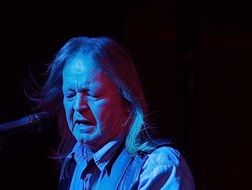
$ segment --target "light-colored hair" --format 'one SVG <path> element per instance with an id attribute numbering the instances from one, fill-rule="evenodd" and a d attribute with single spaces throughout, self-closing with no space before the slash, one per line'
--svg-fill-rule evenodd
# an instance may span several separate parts
<path id="1" fill-rule="evenodd" d="M 153 149 L 151 138 L 148 133 L 147 124 L 146 122 L 147 108 L 140 80 L 134 64 L 129 54 L 116 42 L 110 38 L 106 37 L 98 37 L 94 38 L 84 37 L 76 37 L 69 40 L 60 50 L 56 55 L 52 63 L 48 68 L 47 75 L 48 77 L 42 89 L 42 97 L 40 100 L 40 106 L 51 112 L 52 108 L 57 115 L 60 127 L 61 138 L 66 142 L 62 144 L 69 145 L 72 137 L 65 121 L 64 110 L 62 101 L 63 97 L 62 92 L 62 82 L 63 84 L 62 74 L 65 64 L 77 54 L 79 53 L 91 56 L 97 66 L 103 69 L 108 76 L 114 83 L 124 100 L 126 100 L 130 107 L 130 126 L 125 145 L 127 150 L 130 154 L 135 154 L 141 151 L 149 151 Z M 62 151 L 66 151 L 64 147 Z"/>

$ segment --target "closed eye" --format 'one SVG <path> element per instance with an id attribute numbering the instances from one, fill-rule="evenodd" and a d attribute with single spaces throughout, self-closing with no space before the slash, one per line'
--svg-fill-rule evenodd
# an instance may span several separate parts
<path id="1" fill-rule="evenodd" d="M 97 94 L 89 94 L 88 97 L 95 100 L 98 100 L 102 98 L 103 97 Z"/>
<path id="2" fill-rule="evenodd" d="M 64 94 L 64 97 L 68 99 L 69 99 L 73 98 L 76 94 L 77 93 L 70 91 L 72 92 L 68 92 Z"/>

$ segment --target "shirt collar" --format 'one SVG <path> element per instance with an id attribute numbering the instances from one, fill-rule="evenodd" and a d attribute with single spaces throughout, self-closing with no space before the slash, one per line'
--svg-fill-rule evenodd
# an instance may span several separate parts
<path id="1" fill-rule="evenodd" d="M 101 171 L 108 168 L 115 158 L 116 156 L 116 154 L 122 146 L 123 141 L 125 140 L 125 136 L 123 135 L 121 135 L 113 139 L 106 144 L 100 149 L 97 152 L 93 153 L 91 149 L 79 142 L 76 143 L 72 151 L 68 156 L 74 158 L 77 163 L 80 162 L 87 162 L 93 158 L 94 161 L 96 165 L 99 169 Z"/>
<path id="2" fill-rule="evenodd" d="M 106 144 L 99 150 L 93 155 L 93 158 L 97 166 L 101 171 L 105 169 L 106 168 L 111 164 L 109 163 L 113 163 L 113 159 L 114 160 L 117 153 L 122 146 L 123 141 L 125 138 L 124 136 L 120 136 L 116 138 L 115 138 Z"/>

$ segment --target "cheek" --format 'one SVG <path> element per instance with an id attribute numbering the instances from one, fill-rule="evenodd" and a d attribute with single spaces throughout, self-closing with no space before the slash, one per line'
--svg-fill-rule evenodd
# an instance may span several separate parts
<path id="1" fill-rule="evenodd" d="M 110 114 L 110 109 L 112 109 L 109 103 L 109 101 L 105 100 L 100 100 L 100 101 L 92 103 L 93 104 L 89 104 L 90 110 L 91 108 L 92 113 L 96 120 L 100 125 L 103 125 L 105 121 L 106 121 Z"/>
<path id="2" fill-rule="evenodd" d="M 115 124 L 119 124 L 116 122 L 121 119 L 122 115 L 122 109 L 121 104 L 116 104 L 112 101 L 106 100 L 102 102 L 101 102 L 98 104 L 93 105 L 92 110 L 93 113 L 96 119 L 96 120 L 102 128 L 112 127 Z"/>
<path id="3" fill-rule="evenodd" d="M 65 109 L 65 114 L 68 115 L 70 105 L 68 105 L 70 104 L 65 101 L 63 101 L 64 111 Z"/>
<path id="4" fill-rule="evenodd" d="M 72 111 L 72 104 L 68 102 L 64 101 L 63 100 L 64 111 L 65 109 L 65 114 L 68 125 L 72 124 L 71 123 L 70 121 L 72 120 L 72 114 L 73 116 Z"/>

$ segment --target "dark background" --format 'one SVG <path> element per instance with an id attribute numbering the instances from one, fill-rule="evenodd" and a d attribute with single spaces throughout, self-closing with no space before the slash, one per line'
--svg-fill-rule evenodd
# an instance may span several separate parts
<path id="1" fill-rule="evenodd" d="M 206 190 L 219 189 L 247 189 L 251 180 L 251 112 L 252 81 L 251 77 L 252 65 L 251 51 L 252 41 L 252 21 L 251 4 L 245 1 L 192 0 L 194 1 L 179 0 L 97 1 L 73 0 L 68 2 L 58 1 L 28 1 L 21 0 L 5 2 L 0 8 L 1 30 L 0 56 L 1 66 L 0 75 L 1 101 L 0 124 L 23 116 L 31 112 L 30 105 L 23 92 L 23 85 L 27 78 L 30 66 L 34 71 L 37 78 L 42 80 L 46 62 L 50 62 L 53 56 L 64 43 L 71 37 L 78 35 L 94 36 L 99 35 L 108 35 L 115 39 L 124 46 L 133 57 L 142 80 L 151 113 L 150 117 L 155 121 L 154 125 L 159 127 L 158 131 L 161 136 L 172 137 L 177 143 L 186 157 L 194 175 L 197 188 Z M 53 162 L 47 155 L 57 138 L 54 130 L 50 129 L 47 133 L 33 133 L 4 135 L 0 136 L 1 141 L 0 160 L 0 189 L 56 189 L 58 171 Z"/>

